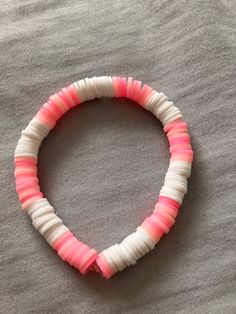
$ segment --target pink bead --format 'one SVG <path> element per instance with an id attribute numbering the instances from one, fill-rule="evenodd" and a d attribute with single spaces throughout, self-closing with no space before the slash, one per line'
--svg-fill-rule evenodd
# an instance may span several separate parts
<path id="1" fill-rule="evenodd" d="M 135 101 L 135 98 L 138 92 L 137 84 L 136 82 L 138 81 L 132 80 L 132 84 L 130 79 L 129 85 L 130 83 L 128 94 L 128 98 L 134 101 Z"/>
<path id="2" fill-rule="evenodd" d="M 169 205 L 176 208 L 177 210 L 180 206 L 180 205 L 177 201 L 165 196 L 159 196 L 159 198 L 158 202 Z"/>
<path id="3" fill-rule="evenodd" d="M 72 99 L 70 95 L 64 87 L 62 90 L 58 92 L 58 94 L 65 104 L 70 108 L 72 108 L 76 104 L 73 99 Z"/>
<path id="4" fill-rule="evenodd" d="M 168 227 L 162 220 L 163 219 L 161 219 L 155 215 L 152 214 L 149 218 L 150 218 L 152 222 L 159 226 L 165 233 L 168 233 L 169 232 L 169 228 Z"/>
<path id="5" fill-rule="evenodd" d="M 162 215 L 159 211 L 155 211 L 154 213 L 153 211 L 153 215 L 156 217 L 157 217 L 170 229 L 174 222 L 175 222 L 172 218 L 172 220 L 167 218 L 166 216 Z"/>
<path id="6" fill-rule="evenodd" d="M 23 202 L 24 202 L 25 198 L 30 195 L 33 195 L 39 192 L 40 192 L 40 190 L 39 186 L 34 186 L 36 187 L 29 187 L 22 190 L 18 192 L 18 196 L 20 201 Z"/>
<path id="7" fill-rule="evenodd" d="M 173 144 L 175 145 L 171 145 L 169 150 L 171 154 L 176 151 L 183 150 L 191 150 L 192 148 L 190 144 Z"/>
<path id="8" fill-rule="evenodd" d="M 140 93 L 139 102 L 140 105 L 144 105 L 143 104 L 147 98 L 151 96 L 154 92 L 152 88 L 145 84 L 142 88 Z"/>
<path id="9" fill-rule="evenodd" d="M 139 103 L 139 101 L 141 94 L 141 86 L 142 82 L 137 80 L 134 80 L 133 83 L 133 88 L 132 86 L 133 91 L 134 99 L 135 102 Z"/>
<path id="10" fill-rule="evenodd" d="M 171 156 L 170 161 L 183 161 L 187 162 L 192 163 L 193 159 L 193 157 L 187 155 L 179 154 L 177 155 L 175 155 Z"/>
<path id="11" fill-rule="evenodd" d="M 81 262 L 82 259 L 85 253 L 89 251 L 89 247 L 88 249 L 87 245 L 83 244 L 78 251 L 78 254 L 76 255 L 76 259 L 73 263 L 73 266 L 78 269 L 81 270 L 79 269 Z"/>
<path id="12" fill-rule="evenodd" d="M 49 109 L 49 104 L 45 103 L 41 108 L 40 111 L 41 111 L 46 115 L 49 117 L 50 117 L 51 120 L 55 122 L 57 121 L 57 115 L 54 114 L 54 112 L 49 110 L 48 107 Z"/>
<path id="13" fill-rule="evenodd" d="M 78 241 L 75 237 L 74 235 L 73 237 L 64 242 L 64 243 L 61 247 L 58 252 L 58 254 L 61 258 L 64 262 L 65 261 L 66 253 L 69 248 L 76 243 L 78 243 Z"/>
<path id="14" fill-rule="evenodd" d="M 21 201 L 23 203 L 29 200 L 30 199 L 35 198 L 33 197 L 37 197 L 42 198 L 43 196 L 41 192 L 36 192 L 31 194 L 30 194 L 24 197 Z"/>
<path id="15" fill-rule="evenodd" d="M 15 173 L 15 177 L 18 178 L 27 178 L 36 177 L 37 174 L 35 173 L 28 173 L 24 172 L 26 173 L 21 173 L 19 174 Z"/>
<path id="16" fill-rule="evenodd" d="M 73 234 L 69 231 L 67 231 L 64 233 L 58 238 L 54 241 L 52 245 L 55 250 L 58 251 L 59 251 L 59 249 L 63 246 L 66 241 L 73 237 Z"/>
<path id="17" fill-rule="evenodd" d="M 73 245 L 70 249 L 71 250 L 68 250 L 66 259 L 69 264 L 73 266 L 74 266 L 74 262 L 76 259 L 79 254 L 80 256 L 80 250 L 83 245 L 83 243 L 79 241 Z"/>
<path id="18" fill-rule="evenodd" d="M 37 196 L 32 197 L 23 203 L 22 202 L 22 206 L 21 206 L 24 211 L 29 205 L 30 205 L 37 200 L 41 199 L 43 197 L 39 195 L 35 195 Z"/>
<path id="19" fill-rule="evenodd" d="M 15 181 L 17 186 L 24 183 L 29 181 L 30 180 L 33 182 L 35 182 L 35 184 L 39 182 L 39 179 L 36 177 L 16 177 Z"/>
<path id="20" fill-rule="evenodd" d="M 15 157 L 14 161 L 16 165 L 19 163 L 25 163 L 29 164 L 28 163 L 33 165 L 37 165 L 37 158 L 29 157 Z"/>
<path id="21" fill-rule="evenodd" d="M 16 192 L 18 192 L 18 193 L 26 188 L 32 187 L 35 186 L 39 187 L 35 182 L 28 180 L 24 182 L 23 183 L 16 186 Z"/>
<path id="22" fill-rule="evenodd" d="M 126 78 L 124 77 L 119 77 L 119 86 L 121 97 L 127 97 L 127 87 Z"/>
<path id="23" fill-rule="evenodd" d="M 114 76 L 115 77 L 112 77 L 114 92 L 114 96 L 116 97 L 120 97 L 120 93 L 119 86 L 118 77 Z"/>
<path id="24" fill-rule="evenodd" d="M 158 209 L 153 211 L 153 214 L 158 213 L 159 213 L 164 217 L 169 220 L 172 224 L 172 226 L 175 222 L 175 221 L 174 217 L 166 210 L 164 210 L 160 208 Z"/>
<path id="25" fill-rule="evenodd" d="M 141 226 L 141 227 L 145 229 L 155 241 L 159 241 L 161 237 L 162 237 L 165 232 L 164 231 L 159 225 L 151 220 L 149 216 L 148 218 L 145 219 Z"/>
<path id="26" fill-rule="evenodd" d="M 132 99 L 132 86 L 133 78 L 129 77 L 127 83 L 127 98 Z"/>
<path id="27" fill-rule="evenodd" d="M 158 242 L 160 240 L 161 236 L 161 234 L 157 232 L 157 231 L 153 226 L 148 223 L 146 222 L 148 221 L 144 221 L 141 225 L 140 227 L 150 236 L 153 241 Z"/>
<path id="28" fill-rule="evenodd" d="M 47 102 L 50 106 L 54 113 L 57 114 L 59 120 L 59 118 L 65 113 L 59 108 L 61 107 L 58 107 L 56 103 L 51 99 L 50 98 Z"/>
<path id="29" fill-rule="evenodd" d="M 167 213 L 169 214 L 167 215 L 169 215 L 175 219 L 178 213 L 178 212 L 179 211 L 174 208 L 170 208 L 172 207 L 159 203 L 158 202 L 155 206 L 154 213 L 155 211 L 159 211 L 159 210 L 163 212 L 163 211 Z"/>
<path id="30" fill-rule="evenodd" d="M 87 272 L 92 265 L 93 265 L 97 258 L 97 252 L 93 249 L 89 249 L 86 254 L 85 253 L 81 261 L 79 268 L 80 272 L 83 274 L 87 273 Z"/>
<path id="31" fill-rule="evenodd" d="M 109 264 L 101 252 L 98 256 L 97 260 L 96 258 L 96 263 L 104 278 L 108 279 L 113 275 L 113 271 Z"/>
<path id="32" fill-rule="evenodd" d="M 53 124 L 55 125 L 56 121 L 56 119 L 54 115 L 48 110 L 46 109 L 48 108 L 40 107 L 42 108 L 38 111 L 41 113 Z"/>
<path id="33" fill-rule="evenodd" d="M 75 101 L 75 102 L 77 105 L 81 103 L 81 101 L 78 95 L 78 93 L 75 88 L 74 85 L 75 84 L 72 84 L 68 86 L 67 89 L 72 97 Z"/>
<path id="34" fill-rule="evenodd" d="M 180 119 L 182 118 L 179 118 L 174 121 L 168 124 L 163 128 L 166 133 L 178 128 L 187 128 L 187 123 L 182 120 Z"/>
<path id="35" fill-rule="evenodd" d="M 71 260 L 72 265 L 76 268 L 79 269 L 78 267 L 80 262 L 81 262 L 81 257 L 84 253 L 88 251 L 88 247 L 83 243 L 81 241 L 80 245 L 81 244 L 78 249 L 74 254 L 73 258 Z"/>
<path id="36" fill-rule="evenodd" d="M 68 248 L 65 252 L 63 256 L 64 260 L 70 264 L 71 266 L 71 260 L 73 260 L 73 257 L 78 250 L 80 249 L 83 244 L 79 241 L 76 238 L 76 241 L 69 247 Z"/>
<path id="37" fill-rule="evenodd" d="M 27 168 L 25 167 L 21 167 L 17 166 L 15 169 L 14 173 L 15 177 L 23 176 L 27 175 L 25 176 L 36 176 L 37 174 L 37 169 L 36 167 L 32 168 L 28 167 Z"/>
<path id="38" fill-rule="evenodd" d="M 38 112 L 35 117 L 38 120 L 43 124 L 44 124 L 51 129 L 54 128 L 54 127 L 56 123 L 54 119 L 54 121 L 50 119 L 40 112 Z"/>
<path id="39" fill-rule="evenodd" d="M 187 134 L 189 133 L 185 131 L 183 132 L 172 132 L 174 131 L 167 133 L 167 135 L 168 139 L 172 139 L 181 137 L 182 139 L 182 137 L 185 138 L 190 138 L 189 134 Z"/>
<path id="40" fill-rule="evenodd" d="M 56 93 L 54 94 L 48 98 L 51 99 L 62 112 L 63 114 L 69 110 L 70 108 L 68 104 L 67 106 L 67 102 L 66 104 L 61 97 Z"/>
<path id="41" fill-rule="evenodd" d="M 56 106 L 53 101 L 49 99 L 48 102 L 43 105 L 43 109 L 44 108 L 50 112 L 51 112 L 51 113 L 56 121 L 60 118 L 63 114 Z"/>
<path id="42" fill-rule="evenodd" d="M 183 145 L 187 144 L 190 144 L 190 139 L 188 138 L 173 138 L 175 139 L 170 139 L 169 141 L 170 145 L 180 145 L 185 144 Z"/>

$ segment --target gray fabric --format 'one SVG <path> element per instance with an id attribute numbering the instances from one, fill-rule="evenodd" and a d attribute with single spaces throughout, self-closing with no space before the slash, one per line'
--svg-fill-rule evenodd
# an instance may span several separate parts
<path id="1" fill-rule="evenodd" d="M 1 115 L 1 283 L 0 308 L 3 313 L 236 313 L 235 256 L 235 194 L 236 190 L 235 163 L 236 108 L 235 75 L 236 46 L 235 25 L 235 1 L 170 1 L 108 1 L 78 1 L 38 0 L 18 1 L 2 0 L 0 7 L 0 59 L 1 81 L 0 87 Z M 131 267 L 107 281 L 94 273 L 84 277 L 62 261 L 33 228 L 29 220 L 21 211 L 14 189 L 13 166 L 13 153 L 21 131 L 51 94 L 72 82 L 81 78 L 101 75 L 119 75 L 132 76 L 167 94 L 181 110 L 190 126 L 195 154 L 195 159 L 188 192 L 176 223 L 171 231 L 152 252 L 138 262 L 135 267 Z M 154 117 L 131 102 L 111 99 L 92 101 L 67 113 L 43 143 L 40 153 L 40 179 L 44 192 L 66 224 L 82 240 L 100 250 L 121 240 L 135 229 L 152 210 L 162 185 L 168 162 L 168 146 L 160 124 Z"/>

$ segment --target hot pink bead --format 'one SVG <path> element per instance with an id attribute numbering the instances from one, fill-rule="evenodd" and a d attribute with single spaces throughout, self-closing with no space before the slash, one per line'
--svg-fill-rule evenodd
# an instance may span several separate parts
<path id="1" fill-rule="evenodd" d="M 127 87 L 126 78 L 124 77 L 119 77 L 119 85 L 121 97 L 127 97 Z"/>
<path id="2" fill-rule="evenodd" d="M 180 205 L 177 201 L 165 196 L 159 196 L 158 202 L 165 204 L 167 204 L 168 206 L 168 204 L 176 208 L 177 210 L 180 206 Z"/>
<path id="3" fill-rule="evenodd" d="M 15 157 L 14 162 L 15 162 L 15 166 L 16 165 L 23 163 L 24 165 L 24 163 L 28 164 L 37 165 L 37 159 L 32 157 Z"/>

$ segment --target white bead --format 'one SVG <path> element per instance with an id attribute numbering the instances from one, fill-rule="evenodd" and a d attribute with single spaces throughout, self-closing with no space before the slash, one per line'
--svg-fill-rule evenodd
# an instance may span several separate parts
<path id="1" fill-rule="evenodd" d="M 172 171 L 173 172 L 184 175 L 187 177 L 189 177 L 191 173 L 191 163 L 184 161 L 170 161 L 169 168 L 168 166 L 168 171 Z"/>
<path id="2" fill-rule="evenodd" d="M 74 83 L 75 86 L 77 91 L 78 91 L 78 94 L 81 100 L 81 102 L 84 102 L 91 99 L 91 95 L 89 95 L 87 87 L 85 82 L 82 78 L 82 80 L 77 81 L 79 82 Z"/>
<path id="3" fill-rule="evenodd" d="M 93 80 L 97 95 L 98 98 L 104 97 L 105 93 L 104 87 L 103 86 L 103 82 L 101 78 L 99 77 L 93 77 Z"/>
<path id="4" fill-rule="evenodd" d="M 182 115 L 178 108 L 177 107 L 173 107 L 172 109 L 171 107 L 171 110 L 166 112 L 164 117 L 161 120 L 163 125 L 165 126 L 165 125 L 170 123 L 178 118 L 181 118 L 182 116 Z"/>
<path id="5" fill-rule="evenodd" d="M 132 254 L 132 252 L 127 244 L 122 241 L 119 245 L 120 248 L 125 256 L 126 260 L 128 260 L 130 264 L 131 265 L 135 265 L 136 263 L 136 261 Z"/>
<path id="6" fill-rule="evenodd" d="M 111 267 L 114 272 L 117 272 L 118 270 L 117 266 L 116 265 L 113 260 L 112 256 L 111 255 L 108 251 L 108 249 L 107 249 L 102 252 L 102 253 L 108 262 L 108 263 Z"/>
<path id="7" fill-rule="evenodd" d="M 167 97 L 163 92 L 159 93 L 155 91 L 146 99 L 144 106 L 145 108 L 155 114 L 155 112 L 159 106 L 160 106 L 163 101 L 167 99 Z"/>
<path id="8" fill-rule="evenodd" d="M 111 77 L 112 76 L 106 76 L 105 79 L 106 85 L 107 97 L 114 97 L 114 90 L 113 81 Z"/>
<path id="9" fill-rule="evenodd" d="M 49 206 L 47 207 L 51 207 L 51 206 L 47 200 L 46 198 L 43 198 L 39 199 L 30 204 L 26 209 L 27 214 L 31 217 L 31 215 L 38 210 L 43 207 L 47 205 Z"/>
<path id="10" fill-rule="evenodd" d="M 51 207 L 45 206 L 44 204 L 44 207 L 41 207 L 36 210 L 32 213 L 31 218 L 33 220 L 48 213 L 55 213 L 54 209 Z"/>
<path id="11" fill-rule="evenodd" d="M 54 214 L 55 217 L 46 222 L 40 227 L 38 231 L 39 231 L 41 235 L 43 235 L 51 228 L 56 225 L 60 223 L 61 224 L 62 224 L 62 220 L 56 215 Z"/>
<path id="12" fill-rule="evenodd" d="M 143 256 L 142 250 L 141 252 L 140 249 L 137 243 L 134 243 L 136 242 L 131 239 L 133 239 L 132 237 L 133 233 L 132 233 L 126 237 L 123 241 L 122 243 L 124 243 L 128 245 L 132 253 L 132 256 L 137 260 Z"/>
<path id="13" fill-rule="evenodd" d="M 91 79 L 90 78 L 86 78 L 85 80 L 88 92 L 91 98 L 91 99 L 95 99 L 97 97 L 96 95 L 96 91 L 93 84 Z"/>
<path id="14" fill-rule="evenodd" d="M 162 120 L 164 115 L 165 115 L 166 111 L 171 109 L 173 107 L 173 103 L 167 100 L 167 98 L 163 100 L 161 104 L 157 107 L 155 107 L 153 113 L 158 119 Z"/>
<path id="15" fill-rule="evenodd" d="M 123 260 L 122 256 L 121 256 L 119 251 L 117 249 L 117 244 L 113 246 L 111 246 L 111 247 L 107 249 L 110 255 L 111 255 L 114 262 L 116 266 L 119 271 L 122 271 L 126 266 L 125 262 Z"/>
<path id="16" fill-rule="evenodd" d="M 52 228 L 45 233 L 44 236 L 47 241 L 50 245 L 52 245 L 54 241 L 58 238 L 63 234 L 66 232 L 67 232 L 70 230 L 63 224 L 59 225 L 57 225 Z"/>
<path id="17" fill-rule="evenodd" d="M 138 249 L 142 256 L 143 256 L 150 251 L 150 250 L 146 243 L 141 239 L 140 238 L 136 231 L 132 235 L 131 233 L 130 239 L 133 243 Z"/>
<path id="18" fill-rule="evenodd" d="M 148 233 L 139 226 L 137 229 L 137 234 L 139 234 L 139 235 L 143 240 L 149 248 L 151 250 L 153 250 L 154 246 L 155 248 L 156 243 L 149 235 Z"/>
<path id="19" fill-rule="evenodd" d="M 139 251 L 137 247 L 133 243 L 130 239 L 130 237 L 131 235 L 127 236 L 122 242 L 122 246 L 128 251 L 129 251 L 132 256 L 135 260 L 137 260 L 142 257 L 142 255 Z"/>
<path id="20" fill-rule="evenodd" d="M 36 218 L 32 221 L 33 226 L 38 230 L 39 230 L 42 225 L 51 219 L 52 219 L 56 216 L 55 213 L 48 213 L 44 215 Z"/>
<path id="21" fill-rule="evenodd" d="M 160 191 L 160 196 L 165 196 L 175 200 L 180 204 L 182 204 L 183 199 L 184 195 L 184 193 L 182 193 L 179 191 L 170 187 L 164 186 L 163 186 Z"/>

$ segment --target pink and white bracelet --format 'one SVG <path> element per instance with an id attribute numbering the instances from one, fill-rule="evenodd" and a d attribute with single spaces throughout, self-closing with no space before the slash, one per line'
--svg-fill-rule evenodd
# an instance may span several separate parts
<path id="1" fill-rule="evenodd" d="M 163 235 L 168 232 L 174 223 L 184 196 L 187 191 L 187 179 L 190 175 L 193 155 L 187 124 L 182 119 L 182 115 L 177 107 L 162 93 L 157 92 L 147 85 L 142 85 L 141 81 L 133 80 L 132 78 L 103 76 L 84 79 L 74 83 L 53 95 L 49 99 L 41 108 L 36 115 L 22 132 L 15 151 L 15 168 L 16 190 L 23 209 L 31 218 L 35 228 L 57 252 L 62 259 L 79 270 L 83 275 L 89 270 L 99 271 L 105 278 L 109 278 L 118 271 L 122 271 L 126 267 L 135 264 L 137 260 L 152 250 Z M 152 213 L 134 232 L 126 237 L 120 244 L 116 244 L 106 249 L 100 253 L 78 240 L 75 236 L 63 223 L 40 190 L 37 168 L 38 152 L 42 141 L 54 126 L 59 118 L 71 108 L 86 101 L 102 97 L 124 97 L 134 101 L 144 108 L 152 112 L 162 123 L 170 145 L 170 162 L 158 200 Z"/>

